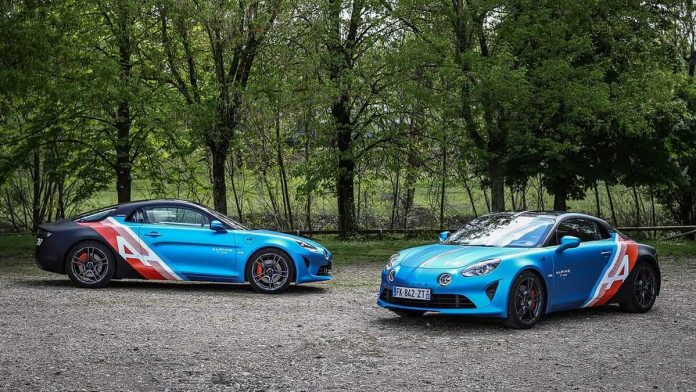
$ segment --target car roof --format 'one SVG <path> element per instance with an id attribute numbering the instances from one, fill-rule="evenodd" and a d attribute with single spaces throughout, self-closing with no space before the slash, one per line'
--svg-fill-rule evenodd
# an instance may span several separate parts
<path id="1" fill-rule="evenodd" d="M 519 211 L 499 212 L 490 214 L 488 215 L 493 215 L 497 214 L 513 216 L 522 216 L 543 217 L 550 218 L 555 220 L 559 220 L 573 217 L 576 218 L 583 218 L 598 221 L 602 223 L 607 224 L 607 222 L 602 219 L 588 214 L 576 212 L 560 211 L 553 211 L 555 210 L 548 211 L 542 210 L 540 211 Z"/>
<path id="2" fill-rule="evenodd" d="M 190 207 L 199 208 L 205 208 L 205 207 L 197 203 L 185 200 L 177 199 L 151 199 L 147 200 L 142 200 L 122 203 L 115 206 L 116 210 L 113 215 L 127 215 L 140 208 L 158 205 L 159 206 L 165 205 Z"/>

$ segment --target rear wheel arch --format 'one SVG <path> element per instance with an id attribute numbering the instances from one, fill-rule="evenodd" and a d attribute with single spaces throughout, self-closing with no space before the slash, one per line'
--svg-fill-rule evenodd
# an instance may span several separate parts
<path id="1" fill-rule="evenodd" d="M 71 245 L 65 256 L 63 265 L 65 272 L 73 283 L 80 287 L 91 288 L 101 288 L 106 286 L 116 276 L 117 260 L 117 256 L 110 246 L 103 241 L 98 239 L 87 238 L 77 241 Z M 96 281 L 88 282 L 76 275 L 72 263 L 72 256 L 78 251 L 85 248 L 94 248 L 96 252 L 102 252 L 106 258 L 106 269 L 101 271 L 101 275 Z M 95 275 L 97 272 L 93 272 Z"/>
<path id="2" fill-rule="evenodd" d="M 657 286 L 656 295 L 659 295 L 661 286 L 661 272 L 656 257 L 655 257 L 651 255 L 644 255 L 640 257 L 639 256 L 638 260 L 642 260 L 650 264 L 654 269 L 657 275 Z"/>
<path id="3" fill-rule="evenodd" d="M 67 267 L 70 255 L 70 250 L 82 243 L 91 242 L 97 242 L 104 246 L 108 250 L 115 261 L 114 272 L 114 276 L 117 276 L 118 272 L 118 259 L 119 255 L 115 252 L 109 244 L 100 237 L 90 237 L 86 238 L 81 238 L 75 241 L 68 246 L 63 258 L 63 265 L 64 273 L 67 273 Z"/>

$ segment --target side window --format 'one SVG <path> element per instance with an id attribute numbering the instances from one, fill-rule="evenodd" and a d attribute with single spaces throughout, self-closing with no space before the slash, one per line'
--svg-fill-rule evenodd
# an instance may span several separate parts
<path id="1" fill-rule="evenodd" d="M 556 233 L 556 244 L 560 243 L 560 239 L 564 236 L 574 236 L 580 239 L 581 242 L 593 241 L 603 239 L 597 223 L 591 220 L 578 218 L 564 220 L 559 226 Z"/>
<path id="2" fill-rule="evenodd" d="M 201 227 L 205 226 L 209 224 L 207 217 L 201 213 L 188 208 L 172 207 L 153 207 L 144 209 L 147 218 L 147 222 L 153 224 L 162 224 L 182 226 Z"/>
<path id="3" fill-rule="evenodd" d="M 128 217 L 127 217 L 126 221 L 130 222 L 139 223 L 143 223 L 145 222 L 143 210 L 139 209 L 134 212 Z"/>

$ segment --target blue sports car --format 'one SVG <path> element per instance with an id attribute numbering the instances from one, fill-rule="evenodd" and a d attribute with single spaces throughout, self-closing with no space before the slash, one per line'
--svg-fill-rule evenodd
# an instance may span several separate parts
<path id="1" fill-rule="evenodd" d="M 38 266 L 45 270 L 68 275 L 75 284 L 82 287 L 103 287 L 112 279 L 130 278 L 141 279 L 228 282 L 249 282 L 256 291 L 267 293 L 283 292 L 292 282 L 299 283 L 331 280 L 332 255 L 325 247 L 307 239 L 270 231 L 248 229 L 224 215 L 192 202 L 176 200 L 150 200 L 122 204 L 87 213 L 70 220 L 65 220 L 39 226 L 35 255 Z"/>
<path id="2" fill-rule="evenodd" d="M 378 304 L 402 316 L 420 316 L 427 312 L 504 318 L 507 326 L 514 328 L 529 328 L 535 325 L 542 314 L 571 309 L 617 303 L 627 312 L 643 313 L 651 309 L 660 290 L 660 273 L 655 248 L 632 241 L 602 220 L 588 215 L 562 212 L 522 212 L 518 213 L 496 213 L 475 219 L 455 233 L 443 232 L 440 236 L 441 243 L 403 250 L 390 258 L 382 274 Z"/>

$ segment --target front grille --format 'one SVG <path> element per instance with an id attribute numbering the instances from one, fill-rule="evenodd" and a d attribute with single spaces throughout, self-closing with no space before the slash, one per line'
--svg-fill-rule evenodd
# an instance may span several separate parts
<path id="1" fill-rule="evenodd" d="M 475 305 L 465 296 L 453 294 L 437 294 L 431 293 L 431 301 L 425 301 L 412 299 L 396 298 L 392 296 L 392 290 L 386 289 L 381 292 L 380 297 L 381 300 L 397 305 L 430 308 L 437 308 L 441 309 L 446 308 L 454 309 L 475 308 Z"/>
<path id="2" fill-rule="evenodd" d="M 317 275 L 324 276 L 330 275 L 330 272 L 332 267 L 332 263 L 329 263 L 329 264 L 322 266 L 318 269 Z"/>

